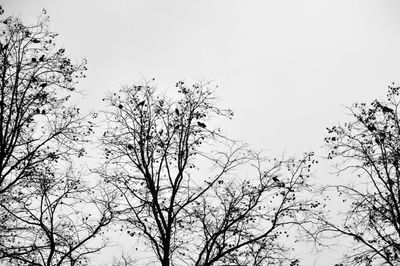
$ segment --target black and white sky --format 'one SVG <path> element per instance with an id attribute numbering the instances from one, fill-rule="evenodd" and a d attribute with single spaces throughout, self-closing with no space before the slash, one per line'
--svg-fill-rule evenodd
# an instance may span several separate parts
<path id="1" fill-rule="evenodd" d="M 221 99 L 221 105 L 234 109 L 236 118 L 223 125 L 224 131 L 234 138 L 246 141 L 258 149 L 266 149 L 275 154 L 284 153 L 299 153 L 311 150 L 323 155 L 322 145 L 326 127 L 346 119 L 346 107 L 356 101 L 371 101 L 385 96 L 387 85 L 400 82 L 400 2 L 396 0 L 251 0 L 247 1 L 231 0 L 113 0 L 3 0 L 2 4 L 7 14 L 19 16 L 26 22 L 33 21 L 44 7 L 51 18 L 51 29 L 60 34 L 58 43 L 75 59 L 86 58 L 88 62 L 88 77 L 80 82 L 80 88 L 86 91 L 84 102 L 89 109 L 95 109 L 101 106 L 101 99 L 108 90 L 117 90 L 123 85 L 147 79 L 156 78 L 155 84 L 167 92 L 174 89 L 175 82 L 182 79 L 190 82 L 200 80 L 211 80 L 217 86 L 216 93 Z M 316 265 L 325 265 L 327 258 L 316 258 Z M 329 178 L 329 170 L 325 169 L 320 178 Z"/>

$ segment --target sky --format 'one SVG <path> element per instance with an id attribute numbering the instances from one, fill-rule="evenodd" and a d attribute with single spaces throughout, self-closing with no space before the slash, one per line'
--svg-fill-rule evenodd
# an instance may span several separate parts
<path id="1" fill-rule="evenodd" d="M 369 101 L 385 97 L 387 87 L 391 82 L 400 83 L 400 2 L 396 0 L 287 0 L 273 1 L 201 0 L 113 0 L 1 0 L 6 14 L 20 16 L 25 22 L 30 22 L 45 8 L 51 19 L 52 30 L 60 34 L 58 44 L 66 48 L 68 54 L 77 59 L 84 58 L 88 60 L 88 78 L 80 82 L 80 88 L 86 91 L 85 105 L 94 109 L 101 105 L 101 99 L 108 90 L 117 90 L 123 85 L 154 78 L 156 85 L 167 92 L 174 90 L 175 83 L 179 80 L 190 82 L 201 80 L 213 81 L 219 87 L 214 90 L 221 100 L 221 106 L 233 109 L 236 114 L 234 120 L 222 124 L 223 130 L 231 137 L 245 141 L 258 149 L 264 149 L 275 155 L 282 153 L 290 154 L 313 150 L 323 155 L 322 146 L 327 127 L 346 120 L 346 107 L 357 101 Z M 323 174 L 320 178 L 330 178 L 329 174 Z M 321 260 L 315 265 L 323 265 Z"/>

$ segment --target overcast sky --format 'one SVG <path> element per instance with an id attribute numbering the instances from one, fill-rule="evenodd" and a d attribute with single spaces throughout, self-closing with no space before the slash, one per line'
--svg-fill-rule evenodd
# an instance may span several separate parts
<path id="1" fill-rule="evenodd" d="M 88 78 L 79 84 L 87 93 L 86 102 L 95 109 L 107 90 L 118 90 L 122 85 L 145 79 L 156 78 L 156 84 L 164 90 L 173 90 L 176 80 L 212 80 L 219 86 L 216 92 L 221 99 L 221 105 L 231 108 L 236 112 L 236 118 L 224 126 L 225 132 L 231 136 L 245 141 L 260 149 L 269 149 L 274 152 L 298 153 L 310 150 L 318 150 L 326 133 L 325 127 L 345 120 L 345 105 L 362 100 L 370 101 L 385 96 L 387 85 L 400 82 L 400 0 L 337 0 L 333 1 L 315 0 L 270 1 L 162 0 L 116 0 L 112 1 L 98 0 L 2 0 L 6 13 L 19 16 L 28 23 L 45 8 L 50 16 L 52 29 L 60 34 L 59 44 L 67 49 L 68 54 L 78 59 L 85 57 L 88 61 Z"/>
<path id="2" fill-rule="evenodd" d="M 134 1 L 70 0 L 66 1 L 20 0 L 4 0 L 4 5 L 8 14 L 20 15 L 25 21 L 31 20 L 45 7 L 51 17 L 53 30 L 60 33 L 60 42 L 74 58 L 88 58 L 88 78 L 81 83 L 81 87 L 87 91 L 90 104 L 97 105 L 105 91 L 146 78 L 156 78 L 156 83 L 163 89 L 173 88 L 176 81 L 182 79 L 189 81 L 203 79 L 215 81 L 219 86 L 216 92 L 220 97 L 223 105 L 234 109 L 237 118 L 225 128 L 233 135 L 260 148 L 298 152 L 321 146 L 326 126 L 343 119 L 344 106 L 362 99 L 370 100 L 385 95 L 387 85 L 393 81 L 397 82 L 400 76 L 400 2 L 396 0 L 383 0 L 287 1 L 217 1 L 213 0 L 191 1 L 186 0 L 174 1 Z"/>

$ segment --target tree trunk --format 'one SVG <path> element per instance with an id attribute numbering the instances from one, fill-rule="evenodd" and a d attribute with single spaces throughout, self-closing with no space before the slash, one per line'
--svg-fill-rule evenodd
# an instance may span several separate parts
<path id="1" fill-rule="evenodd" d="M 169 252 L 165 254 L 164 255 L 164 259 L 163 257 L 161 264 L 162 262 L 162 266 L 170 266 L 170 263 Z"/>

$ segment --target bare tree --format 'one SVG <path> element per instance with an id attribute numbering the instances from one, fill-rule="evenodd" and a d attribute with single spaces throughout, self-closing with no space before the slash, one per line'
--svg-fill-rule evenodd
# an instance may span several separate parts
<path id="1" fill-rule="evenodd" d="M 196 265 L 209 265 L 226 261 L 233 257 L 233 252 L 241 252 L 246 248 L 264 247 L 263 241 L 273 240 L 277 228 L 291 222 L 282 216 L 294 216 L 293 209 L 301 210 L 300 206 L 293 202 L 297 191 L 307 187 L 301 174 L 306 163 L 294 164 L 299 167 L 291 176 L 279 181 L 271 174 L 258 172 L 257 179 L 249 187 L 233 182 L 224 190 L 220 187 L 237 168 L 258 161 L 247 147 L 229 140 L 211 127 L 211 118 L 232 117 L 232 111 L 217 108 L 215 97 L 209 88 L 209 84 L 196 84 L 189 86 L 180 81 L 176 85 L 180 97 L 170 99 L 158 95 L 155 88 L 148 83 L 124 88 L 104 99 L 111 107 L 107 113 L 108 129 L 103 136 L 106 163 L 100 171 L 105 181 L 113 185 L 120 195 L 120 218 L 128 227 L 127 232 L 132 235 L 138 234 L 144 237 L 162 265 L 169 265 L 187 261 L 197 253 L 198 258 L 193 260 Z M 233 233 L 234 228 L 243 228 L 235 247 L 229 249 L 220 237 Z M 276 209 L 270 208 L 258 212 L 267 196 L 275 193 L 282 198 Z M 212 223 L 208 217 L 220 215 L 224 221 Z M 188 249 L 197 247 L 205 250 L 192 253 L 188 254 Z M 211 231 L 198 230 L 198 225 L 203 223 Z M 285 164 L 278 162 L 269 171 L 276 170 Z M 263 219 L 265 225 L 256 230 L 253 218 L 260 227 Z M 235 210 L 227 209 L 230 203 Z M 268 217 L 272 219 L 273 225 L 267 221 Z M 262 213 L 266 214 L 271 211 L 266 217 L 261 217 Z M 235 257 L 242 259 L 245 255 Z M 228 151 L 220 152 L 227 147 Z"/>
<path id="2" fill-rule="evenodd" d="M 26 26 L 18 18 L 8 17 L 1 20 L 0 33 L 0 189 L 0 260 L 9 260 L 14 263 L 33 265 L 74 265 L 84 263 L 84 256 L 100 248 L 92 248 L 87 245 L 88 240 L 99 234 L 100 229 L 109 223 L 112 216 L 109 204 L 96 200 L 90 194 L 91 188 L 80 181 L 80 175 L 71 168 L 74 158 L 83 156 L 85 152 L 84 146 L 93 130 L 93 123 L 80 114 L 80 110 L 68 103 L 78 78 L 84 77 L 85 63 L 74 64 L 65 54 L 65 49 L 55 47 L 55 34 L 48 30 L 48 19 L 45 9 L 33 26 Z M 93 215 L 93 219 L 79 220 L 84 214 L 81 204 L 85 202 L 98 208 L 98 213 Z"/>
<path id="3" fill-rule="evenodd" d="M 0 203 L 1 207 L 9 218 L 7 222 L 7 234 L 3 236 L 5 240 L 0 255 L 11 263 L 42 266 L 65 265 L 86 265 L 88 261 L 87 255 L 97 252 L 105 246 L 105 241 L 95 239 L 108 224 L 112 221 L 113 215 L 110 204 L 112 200 L 107 193 L 102 193 L 97 187 L 90 187 L 83 182 L 81 176 L 71 167 L 64 172 L 56 172 L 50 167 L 46 167 L 37 172 L 37 175 L 31 175 L 26 181 L 30 183 L 11 195 L 11 201 Z"/>
<path id="4" fill-rule="evenodd" d="M 353 265 L 400 265 L 400 175 L 399 168 L 400 148 L 399 143 L 400 137 L 399 108 L 399 88 L 390 86 L 388 92 L 386 100 L 382 101 L 375 100 L 369 105 L 362 103 L 358 103 L 349 108 L 355 118 L 351 121 L 328 129 L 329 135 L 325 140 L 331 149 L 328 158 L 338 160 L 338 166 L 339 173 L 350 172 L 352 176 L 352 181 L 345 185 L 334 186 L 348 206 L 341 223 L 330 220 L 324 220 L 323 232 L 329 232 L 350 237 L 354 242 L 354 246 L 346 255 L 343 262 Z"/>
<path id="5" fill-rule="evenodd" d="M 310 174 L 310 168 L 316 161 L 312 158 L 312 154 L 306 154 L 302 160 L 291 159 L 286 161 L 278 160 L 266 161 L 255 154 L 249 154 L 256 172 L 253 177 L 244 180 L 239 178 L 225 180 L 221 178 L 215 187 L 207 193 L 198 201 L 191 214 L 190 225 L 190 230 L 193 237 L 192 245 L 187 245 L 186 259 L 190 258 L 194 265 L 286 265 L 297 265 L 299 260 L 291 257 L 290 247 L 283 245 L 282 237 L 285 241 L 294 230 L 306 227 L 313 221 L 308 212 L 316 207 L 314 202 L 304 195 L 313 190 L 307 181 Z"/>
<path id="6" fill-rule="evenodd" d="M 112 266 L 131 266 L 138 265 L 137 262 L 137 260 L 132 256 L 128 254 L 122 253 L 120 257 L 114 257 L 112 262 L 111 265 Z"/>

